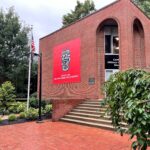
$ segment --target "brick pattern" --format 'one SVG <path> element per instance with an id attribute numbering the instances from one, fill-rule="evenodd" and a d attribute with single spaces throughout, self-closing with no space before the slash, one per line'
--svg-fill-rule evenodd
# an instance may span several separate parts
<path id="1" fill-rule="evenodd" d="M 139 68 L 144 68 L 145 66 L 145 50 L 144 37 L 144 33 L 143 28 L 139 20 L 136 19 L 134 22 L 133 29 L 134 40 L 133 42 L 134 50 L 133 48 L 134 52 L 134 67 Z"/>
<path id="2" fill-rule="evenodd" d="M 97 44 L 96 42 L 97 50 L 97 55 L 98 59 L 97 57 L 98 61 L 97 59 L 98 63 L 98 69 L 97 67 L 98 72 L 99 86 L 101 90 L 103 84 L 105 80 L 105 66 L 104 61 L 105 63 L 104 56 L 104 31 L 99 28 L 101 30 L 97 32 Z M 99 91 L 101 97 L 103 94 L 102 90 Z"/>
<path id="3" fill-rule="evenodd" d="M 111 131 L 103 130 L 98 128 L 94 128 L 85 126 L 78 125 L 61 122 L 52 122 L 48 120 L 44 120 L 44 123 L 29 122 L 25 123 L 18 124 L 14 124 L 0 127 L 0 149 L 3 150 L 130 150 L 131 148 L 131 140 L 129 139 L 129 135 L 120 136 L 120 134 L 115 133 Z M 150 148 L 147 149 L 150 150 Z"/>
<path id="4" fill-rule="evenodd" d="M 66 99 L 62 100 L 62 99 L 60 100 L 52 100 L 53 111 L 52 114 L 52 119 L 53 121 L 57 121 L 66 114 L 72 110 L 72 108 L 76 106 L 84 100 L 78 99 L 79 100 L 71 99 Z"/>

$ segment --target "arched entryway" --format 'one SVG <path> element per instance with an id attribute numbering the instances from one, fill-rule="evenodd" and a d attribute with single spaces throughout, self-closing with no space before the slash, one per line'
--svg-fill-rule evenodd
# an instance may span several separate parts
<path id="1" fill-rule="evenodd" d="M 145 51 L 144 36 L 144 30 L 142 24 L 139 19 L 135 19 L 133 23 L 133 44 L 134 60 L 134 67 L 139 68 L 144 68 L 146 64 L 145 63 Z"/>
<path id="2" fill-rule="evenodd" d="M 108 80 L 108 79 L 110 76 L 112 74 L 118 71 L 119 71 L 119 40 L 118 25 L 117 21 L 114 19 L 106 19 L 101 23 L 97 29 L 97 49 L 99 53 L 98 64 L 99 75 L 101 84 L 102 85 L 104 81 Z"/>

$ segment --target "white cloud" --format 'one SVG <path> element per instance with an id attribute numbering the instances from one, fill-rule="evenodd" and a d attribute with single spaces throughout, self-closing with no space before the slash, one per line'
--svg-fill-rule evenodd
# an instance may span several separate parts
<path id="1" fill-rule="evenodd" d="M 29 25 L 33 25 L 33 30 L 36 48 L 38 51 L 38 46 L 39 38 L 40 38 L 60 28 L 61 28 L 62 24 L 61 25 L 62 20 L 62 16 L 67 13 L 74 9 L 77 0 L 0 0 L 0 7 L 2 7 L 4 9 L 14 6 L 17 13 L 22 21 L 26 21 L 24 22 Z M 116 0 L 94 0 L 94 1 L 96 8 L 97 9 L 98 9 Z M 79 0 L 82 2 L 84 2 L 84 0 Z"/>

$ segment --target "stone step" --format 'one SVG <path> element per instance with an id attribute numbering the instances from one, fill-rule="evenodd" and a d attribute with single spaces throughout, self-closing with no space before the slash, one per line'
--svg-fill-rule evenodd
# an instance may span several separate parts
<path id="1" fill-rule="evenodd" d="M 91 99 L 93 100 L 90 99 L 88 100 L 83 101 L 86 102 L 102 102 L 104 100 L 102 99 Z"/>
<path id="2" fill-rule="evenodd" d="M 92 122 L 101 123 L 106 124 L 110 124 L 111 126 L 112 122 L 110 119 L 101 118 L 99 116 L 98 118 L 94 118 L 90 116 L 81 116 L 80 114 L 80 116 L 76 114 L 67 114 L 69 115 L 65 115 L 64 118 L 67 118 L 80 120 Z M 123 122 L 122 123 L 121 122 L 122 126 L 127 126 L 127 124 Z"/>
<path id="3" fill-rule="evenodd" d="M 76 119 L 64 118 L 59 119 L 62 121 L 67 121 L 68 122 L 80 124 L 85 125 L 97 127 L 110 130 L 114 130 L 114 127 L 111 125 L 109 125 L 97 123 L 85 121 Z"/>
<path id="4" fill-rule="evenodd" d="M 104 116 L 105 115 L 105 111 L 94 110 L 82 109 L 73 109 L 72 112 L 79 112 L 83 113 L 81 112 L 89 114 L 94 114 L 102 116 L 103 115 Z"/>
<path id="5" fill-rule="evenodd" d="M 104 124 L 111 125 L 112 121 L 111 123 L 111 120 L 107 120 L 99 118 L 86 117 L 75 115 L 65 115 L 64 118 L 74 119 L 82 121 L 86 121 L 95 123 L 99 123 Z"/>
<path id="6" fill-rule="evenodd" d="M 85 117 L 99 118 L 102 118 L 106 120 L 109 120 L 110 118 L 110 116 L 106 116 L 105 114 L 105 116 L 100 114 L 101 113 L 94 114 L 94 113 L 80 112 L 76 112 L 73 111 L 69 112 L 69 115 L 77 115 Z"/>
<path id="7" fill-rule="evenodd" d="M 82 117 L 86 117 L 90 118 L 97 119 L 110 120 L 110 116 L 103 116 L 99 114 L 89 114 L 81 112 L 71 112 L 67 115 L 79 116 Z"/>
<path id="8" fill-rule="evenodd" d="M 78 106 L 76 107 L 72 110 L 76 109 L 85 110 L 89 110 L 99 112 L 104 112 L 105 113 L 107 109 L 108 108 L 100 108 L 96 107 L 84 106 Z"/>
<path id="9" fill-rule="evenodd" d="M 87 125 L 92 126 L 103 128 L 111 130 L 114 130 L 111 119 L 110 115 L 106 113 L 107 107 L 108 106 L 101 106 L 100 103 L 103 100 L 87 100 L 80 104 L 76 107 L 70 112 L 62 118 L 59 120 L 63 121 L 75 123 Z M 122 123 L 123 128 L 125 129 L 127 125 L 126 123 Z"/>
<path id="10" fill-rule="evenodd" d="M 71 111 L 73 111 L 77 112 L 75 111 L 80 112 L 93 113 L 99 113 L 99 110 L 89 110 L 83 109 L 75 108 Z"/>
<path id="11" fill-rule="evenodd" d="M 97 104 L 99 105 L 102 104 L 98 101 L 85 101 L 82 103 L 87 104 Z"/>
<path id="12" fill-rule="evenodd" d="M 87 106 L 77 106 L 76 109 L 89 110 L 94 110 L 99 111 L 101 109 L 97 107 L 98 108 Z"/>
<path id="13" fill-rule="evenodd" d="M 84 116 L 90 116 L 96 118 L 100 117 L 100 114 L 94 114 L 88 113 L 76 112 L 71 111 L 69 114 L 79 115 Z"/>
<path id="14" fill-rule="evenodd" d="M 96 108 L 100 108 L 100 104 L 92 104 L 82 103 L 77 106 L 79 106 L 92 107 Z"/>

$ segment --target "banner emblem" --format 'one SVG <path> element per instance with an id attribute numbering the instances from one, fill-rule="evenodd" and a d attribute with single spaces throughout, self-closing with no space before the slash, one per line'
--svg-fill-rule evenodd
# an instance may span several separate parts
<path id="1" fill-rule="evenodd" d="M 62 70 L 64 71 L 68 71 L 70 66 L 70 59 L 71 61 L 70 56 L 70 50 L 68 49 L 63 51 L 62 52 Z"/>

